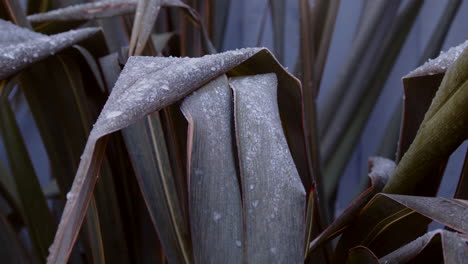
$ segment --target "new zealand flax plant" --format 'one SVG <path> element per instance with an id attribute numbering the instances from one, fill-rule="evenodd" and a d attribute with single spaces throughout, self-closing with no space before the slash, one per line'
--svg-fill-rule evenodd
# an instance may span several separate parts
<path id="1" fill-rule="evenodd" d="M 231 1 L 124 0 L 77 1 L 76 5 L 62 7 L 62 1 L 2 0 L 0 9 L 0 132 L 4 156 L 0 161 L 0 262 L 5 263 L 381 263 L 466 263 L 468 254 L 468 155 L 453 198 L 436 197 L 448 158 L 468 137 L 468 51 L 466 42 L 436 57 L 462 1 L 449 0 L 420 60 L 422 66 L 403 77 L 404 97 L 387 129 L 379 156 L 370 157 L 367 185 L 345 210 L 335 216 L 335 204 L 340 178 L 424 1 L 365 1 L 355 38 L 341 72 L 320 105 L 316 105 L 340 2 L 336 0 L 298 0 L 300 44 L 294 75 L 281 65 L 285 58 L 285 0 L 266 1 L 266 11 L 271 12 L 274 49 L 248 48 L 221 52 Z M 50 176 L 46 185 L 30 156 L 33 152 L 18 121 L 18 104 L 26 104 L 34 129 L 45 149 Z M 428 230 L 430 222 L 437 222 L 442 229 Z"/>

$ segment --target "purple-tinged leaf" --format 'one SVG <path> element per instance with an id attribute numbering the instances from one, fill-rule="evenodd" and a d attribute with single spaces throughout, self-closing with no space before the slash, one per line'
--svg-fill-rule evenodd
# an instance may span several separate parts
<path id="1" fill-rule="evenodd" d="M 439 229 L 428 233 L 422 236 L 408 244 L 383 257 L 380 260 L 381 263 L 391 264 L 414 263 L 430 263 L 463 264 L 468 260 L 468 237 L 464 236 L 460 234 L 444 230 Z M 438 255 L 437 252 L 442 252 L 442 256 Z"/>
<path id="2" fill-rule="evenodd" d="M 48 36 L 30 31 L 26 29 L 16 26 L 7 21 L 0 20 L 0 34 L 4 36 L 9 36 L 8 38 L 4 37 L 0 39 L 0 79 L 4 79 L 9 76 L 21 70 L 30 65 L 54 54 L 98 32 L 98 28 L 88 28 L 70 31 L 58 34 L 52 36 Z"/>
<path id="3" fill-rule="evenodd" d="M 244 241 L 245 256 L 244 261 L 248 263 L 301 263 L 304 257 L 305 205 L 305 191 L 288 147 L 282 128 L 277 102 L 277 76 L 273 73 L 268 74 L 230 78 L 230 84 L 234 92 L 234 115 L 243 199 L 245 240 Z"/>

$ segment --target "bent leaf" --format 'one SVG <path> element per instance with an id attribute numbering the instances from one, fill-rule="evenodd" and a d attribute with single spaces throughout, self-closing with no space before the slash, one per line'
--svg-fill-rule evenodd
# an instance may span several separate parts
<path id="1" fill-rule="evenodd" d="M 431 221 L 435 221 L 466 234 L 468 213 L 468 205 L 465 201 L 461 200 L 442 198 L 395 195 L 385 194 L 377 194 L 362 210 L 355 222 L 344 232 L 336 248 L 334 259 L 340 263 L 344 258 L 348 249 L 358 245 L 364 245 L 374 252 L 375 256 L 382 257 L 395 250 L 402 245 L 410 242 L 423 234 L 427 226 Z"/>
<path id="2" fill-rule="evenodd" d="M 102 160 L 108 134 L 121 129 L 133 123 L 151 113 L 176 102 L 213 79 L 227 72 L 235 75 L 275 72 L 278 77 L 279 88 L 278 93 L 280 111 L 286 135 L 296 164 L 305 164 L 304 134 L 301 122 L 296 121 L 302 119 L 301 89 L 300 83 L 277 62 L 267 49 L 251 48 L 210 55 L 198 58 L 130 57 L 89 136 L 71 191 L 75 198 L 67 202 L 49 257 L 49 263 L 61 263 L 66 261 L 82 222 L 84 215 L 83 211 L 87 206 L 94 187 Z"/>
<path id="3" fill-rule="evenodd" d="M 395 172 L 395 174 L 384 189 L 385 193 L 406 194 L 410 194 L 417 193 L 418 187 L 426 180 L 425 176 L 437 169 L 441 162 L 449 156 L 467 137 L 466 131 L 468 130 L 468 108 L 465 106 L 468 99 L 468 56 L 467 41 L 461 45 L 450 50 L 436 59 L 425 64 L 408 75 L 407 78 L 442 72 L 448 69 L 436 94 L 427 112 L 416 136 L 413 142 L 401 160 Z"/>
<path id="4" fill-rule="evenodd" d="M 2 37 L 0 41 L 0 79 L 4 79 L 28 66 L 60 51 L 98 32 L 98 28 L 88 28 L 70 31 L 50 36 L 45 35 L 28 30 L 14 25 L 8 21 L 0 20 L 0 34 L 4 36 L 8 35 L 8 38 Z"/>
<path id="5" fill-rule="evenodd" d="M 439 229 L 428 233 L 423 236 L 404 246 L 385 256 L 380 259 L 381 263 L 393 264 L 406 263 L 411 261 L 411 263 L 437 263 L 443 261 L 443 263 L 447 263 L 460 264 L 465 263 L 468 258 L 468 250 L 466 249 L 468 241 L 467 237 L 456 233 Z M 442 251 L 443 256 L 437 256 L 437 251 Z"/>
<path id="6" fill-rule="evenodd" d="M 189 207 L 193 247 L 195 263 L 237 263 L 244 257 L 242 248 L 243 240 L 241 194 L 235 164 L 235 154 L 233 146 L 234 142 L 232 122 L 233 115 L 232 102 L 232 96 L 226 76 L 223 75 L 209 83 L 184 100 L 181 108 L 189 123 L 187 143 L 188 141 Z"/>
<path id="7" fill-rule="evenodd" d="M 370 186 L 354 200 L 351 203 L 336 220 L 321 233 L 315 240 L 310 243 L 309 252 L 313 251 L 327 241 L 341 234 L 351 223 L 359 213 L 360 211 L 372 197 L 382 190 L 395 169 L 396 165 L 393 161 L 384 158 L 376 157 L 371 157 L 369 161 L 370 165 L 370 171 L 369 176 Z"/>
<path id="8" fill-rule="evenodd" d="M 250 263 L 299 263 L 303 261 L 304 248 L 305 214 L 305 192 L 290 153 L 283 132 L 277 104 L 277 79 L 274 73 L 269 74 L 230 78 L 230 84 L 234 92 L 235 112 L 235 123 L 241 181 L 242 185 L 244 217 L 245 221 L 245 262 Z"/>
<path id="9" fill-rule="evenodd" d="M 348 257 L 346 261 L 347 264 L 359 264 L 363 263 L 374 264 L 379 264 L 382 262 L 379 262 L 378 258 L 366 247 L 362 246 L 358 246 L 351 249 L 350 249 Z"/>

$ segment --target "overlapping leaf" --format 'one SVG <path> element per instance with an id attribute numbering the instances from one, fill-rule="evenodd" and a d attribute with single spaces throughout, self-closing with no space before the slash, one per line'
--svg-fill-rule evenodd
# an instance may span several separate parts
<path id="1" fill-rule="evenodd" d="M 334 255 L 334 259 L 338 264 L 346 259 L 347 251 L 351 248 L 359 245 L 363 245 L 369 248 L 377 257 L 382 257 L 397 249 L 402 245 L 410 242 L 420 236 L 425 232 L 427 226 L 431 221 L 435 221 L 450 227 L 458 231 L 467 234 L 467 229 L 468 205 L 466 201 L 453 199 L 441 198 L 382 194 L 377 194 L 362 210 L 357 218 L 354 222 L 343 234 L 336 248 Z"/>
<path id="2" fill-rule="evenodd" d="M 181 108 L 189 123 L 188 136 L 189 200 L 189 208 L 195 263 L 238 263 L 243 257 L 242 245 L 244 242 L 242 221 L 243 217 L 240 187 L 238 180 L 235 159 L 233 127 L 232 123 L 233 115 L 232 94 L 228 85 L 227 77 L 223 75 L 203 87 L 184 100 Z"/>
<path id="3" fill-rule="evenodd" d="M 3 79 L 21 70 L 31 64 L 37 62 L 86 38 L 99 31 L 95 28 L 88 28 L 70 31 L 51 36 L 48 36 L 30 31 L 26 29 L 16 26 L 4 20 L 0 20 L 0 34 L 10 36 L 1 38 L 0 43 L 0 79 Z"/>
<path id="4" fill-rule="evenodd" d="M 370 185 L 361 195 L 354 200 L 352 202 L 344 212 L 312 242 L 309 247 L 309 251 L 313 251 L 323 243 L 341 234 L 351 223 L 358 215 L 360 211 L 374 195 L 381 191 L 392 174 L 396 166 L 393 161 L 378 157 L 374 157 L 370 159 L 370 171 L 369 175 Z"/>
<path id="5" fill-rule="evenodd" d="M 274 262 L 283 263 L 300 263 L 303 259 L 305 220 L 305 192 L 283 133 L 277 102 L 277 80 L 274 73 L 261 75 L 236 77 L 230 80 L 230 84 L 234 92 L 234 107 L 236 135 L 239 159 L 240 177 L 242 188 L 244 216 L 245 222 L 245 259 L 247 263 L 270 263 Z"/>
<path id="6" fill-rule="evenodd" d="M 437 92 L 427 112 L 415 138 L 408 150 L 402 158 L 396 170 L 394 175 L 385 188 L 384 192 L 391 193 L 408 194 L 417 193 L 418 187 L 426 180 L 425 176 L 437 169 L 441 162 L 449 156 L 467 137 L 466 132 L 468 128 L 468 109 L 465 104 L 468 99 L 468 76 L 466 70 L 468 66 L 468 49 L 464 48 L 468 45 L 468 41 L 459 46 L 451 49 L 434 60 L 425 64 L 408 75 L 406 78 L 413 78 L 424 75 L 429 75 L 447 71 Z"/>
<path id="7" fill-rule="evenodd" d="M 232 74 L 246 74 L 275 72 L 278 77 L 279 88 L 278 93 L 280 113 L 283 120 L 289 146 L 296 164 L 304 162 L 304 137 L 301 123 L 296 121 L 301 118 L 300 83 L 283 68 L 266 49 L 253 48 L 226 52 L 197 58 L 181 58 L 131 57 L 128 61 L 118 80 L 91 133 L 84 151 L 80 165 L 70 192 L 74 198 L 68 201 L 49 257 L 51 263 L 66 261 L 84 216 L 84 210 L 88 205 L 89 199 L 96 181 L 106 141 L 106 135 L 123 128 L 152 112 L 156 111 L 177 101 L 216 77 L 228 71 Z"/>

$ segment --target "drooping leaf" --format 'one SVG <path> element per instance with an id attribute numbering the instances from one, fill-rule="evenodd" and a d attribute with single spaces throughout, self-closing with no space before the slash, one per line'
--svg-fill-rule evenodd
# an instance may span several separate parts
<path id="1" fill-rule="evenodd" d="M 395 264 L 406 263 L 440 263 L 438 262 L 447 263 L 460 264 L 465 263 L 468 258 L 468 251 L 467 249 L 468 237 L 449 231 L 439 229 L 428 233 L 423 236 L 385 256 L 380 259 L 381 263 Z"/>
<path id="2" fill-rule="evenodd" d="M 367 202 L 374 197 L 377 193 L 381 191 L 392 174 L 396 166 L 393 161 L 384 158 L 376 157 L 372 157 L 369 162 L 370 164 L 370 171 L 369 176 L 370 186 L 360 195 L 356 199 L 352 201 L 348 208 L 344 210 L 342 214 L 337 217 L 335 221 L 322 232 L 319 236 L 314 239 L 309 246 L 309 252 L 313 251 L 327 241 L 341 234 L 352 222 L 358 215 L 363 207 L 366 206 Z"/>
<path id="3" fill-rule="evenodd" d="M 402 244 L 406 244 L 420 236 L 425 232 L 427 226 L 432 220 L 451 227 L 458 231 L 466 233 L 467 214 L 468 206 L 465 201 L 461 200 L 442 198 L 395 195 L 385 194 L 377 194 L 362 210 L 357 218 L 354 222 L 343 234 L 337 246 L 334 256 L 335 262 L 340 263 L 346 256 L 346 252 L 351 248 L 358 245 L 363 245 L 369 248 L 376 256 L 381 257 L 399 248 Z"/>
<path id="4" fill-rule="evenodd" d="M 243 259 L 242 245 L 244 242 L 242 221 L 243 217 L 240 187 L 238 181 L 235 160 L 234 139 L 232 123 L 233 116 L 232 95 L 228 83 L 227 77 L 223 75 L 209 83 L 184 100 L 181 108 L 189 123 L 188 136 L 189 200 L 189 207 L 192 237 L 192 242 L 194 253 L 195 263 L 237 263 Z"/>
<path id="5" fill-rule="evenodd" d="M 301 123 L 297 121 L 301 114 L 300 83 L 282 67 L 266 49 L 253 48 L 227 52 L 198 58 L 185 58 L 131 57 L 122 72 L 88 139 L 71 191 L 75 198 L 67 202 L 55 240 L 50 252 L 49 261 L 53 263 L 66 261 L 84 216 L 84 210 L 88 205 L 102 160 L 108 134 L 123 128 L 152 112 L 156 111 L 177 101 L 214 78 L 228 71 L 232 74 L 245 74 L 275 72 L 278 77 L 279 88 L 278 93 L 280 111 L 286 135 L 296 164 L 304 164 L 304 136 Z"/>
<path id="6" fill-rule="evenodd" d="M 105 0 L 88 3 L 78 4 L 46 12 L 29 15 L 27 18 L 31 23 L 36 23 L 56 21 L 86 20 L 110 17 L 120 15 L 129 14 L 134 12 L 137 4 L 137 0 Z"/>
<path id="7" fill-rule="evenodd" d="M 93 75 L 87 67 L 87 63 L 76 49 L 68 49 L 23 71 L 20 76 L 20 83 L 42 137 L 50 161 L 52 174 L 57 180 L 61 193 L 60 198 L 64 199 L 73 181 L 73 174 L 78 166 L 80 154 L 84 145 L 91 126 L 92 115 L 90 110 L 97 107 L 87 100 L 85 87 L 94 89 L 96 93 L 100 91 L 96 83 L 86 82 L 94 79 Z M 120 219 L 112 216 L 120 214 L 115 211 L 115 204 L 110 204 L 105 201 L 117 201 L 114 195 L 113 186 L 109 182 L 110 176 L 106 171 L 102 176 L 101 186 L 108 188 L 105 192 L 101 191 L 97 193 L 96 200 L 101 206 L 103 211 L 99 218 L 95 199 L 91 199 L 92 206 L 90 207 L 81 241 L 89 256 L 95 258 L 91 261 L 99 263 L 103 261 L 104 257 L 101 234 L 101 228 L 109 243 L 105 243 L 107 249 L 114 248 L 116 252 L 109 251 L 107 260 L 111 261 L 115 258 L 124 259 L 125 253 L 125 247 L 120 245 L 126 241 L 121 237 L 117 239 L 107 239 L 121 234 Z M 37 89 L 39 83 L 44 85 L 45 89 Z M 57 124 L 60 128 L 59 130 L 49 124 Z"/>
<path id="8" fill-rule="evenodd" d="M 43 264 L 48 252 L 48 248 L 52 241 L 55 230 L 55 226 L 37 177 L 31 162 L 28 152 L 24 143 L 13 112 L 11 108 L 8 100 L 3 100 L 0 104 L 0 131 L 6 150 L 11 172 L 13 179 L 9 179 L 9 182 L 14 183 L 15 190 L 12 190 L 18 199 L 20 214 L 28 229 L 35 254 L 39 262 Z M 2 175 L 3 178 L 9 175 Z"/>
<path id="9" fill-rule="evenodd" d="M 358 246 L 351 249 L 350 249 L 348 257 L 346 261 L 347 264 L 358 264 L 362 263 L 375 264 L 380 264 L 380 263 L 377 257 L 367 248 L 363 246 Z"/>
<path id="10" fill-rule="evenodd" d="M 468 200 L 468 150 L 467 148 L 467 152 L 465 155 L 465 159 L 462 171 L 459 180 L 455 194 L 454 198 Z"/>
<path id="11" fill-rule="evenodd" d="M 14 25 L 7 21 L 0 20 L 0 34 L 10 36 L 7 38 L 2 38 L 0 41 L 0 47 L 1 51 L 0 56 L 0 79 L 4 79 L 28 66 L 62 50 L 98 32 L 99 29 L 93 28 L 88 28 L 71 31 L 51 36 L 42 35 Z"/>
<path id="12" fill-rule="evenodd" d="M 287 262 L 300 263 L 303 259 L 305 220 L 305 192 L 283 133 L 277 103 L 277 79 L 274 73 L 269 74 L 230 78 L 230 84 L 234 92 L 234 109 L 236 134 L 239 157 L 240 175 L 242 186 L 245 227 L 245 239 L 244 244 L 247 263 L 267 263 L 276 262 L 283 263 Z"/>
<path id="13" fill-rule="evenodd" d="M 468 128 L 468 109 L 464 106 L 468 96 L 468 86 L 466 70 L 468 66 L 468 49 L 464 49 L 468 43 L 467 41 L 463 44 L 450 50 L 436 59 L 425 64 L 408 75 L 406 78 L 413 78 L 419 76 L 434 74 L 442 72 L 448 69 L 436 94 L 429 108 L 426 113 L 423 121 L 413 142 L 401 160 L 395 172 L 395 174 L 384 189 L 384 192 L 390 193 L 407 194 L 418 193 L 418 187 L 426 180 L 425 176 L 435 170 L 467 137 L 466 132 Z"/>

